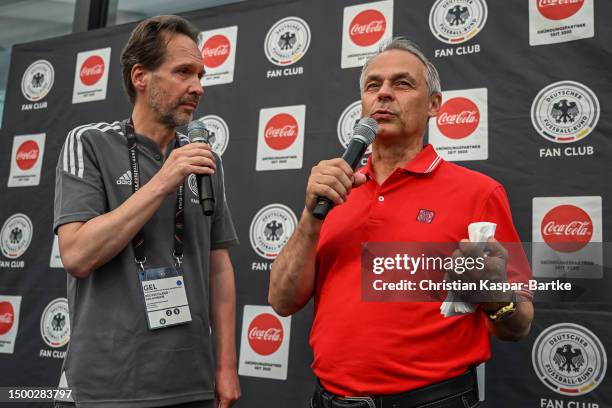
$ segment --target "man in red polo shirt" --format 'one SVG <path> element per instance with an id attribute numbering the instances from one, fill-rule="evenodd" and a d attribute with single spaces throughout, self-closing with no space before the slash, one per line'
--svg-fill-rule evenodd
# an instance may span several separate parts
<path id="1" fill-rule="evenodd" d="M 364 302 L 361 296 L 361 244 L 371 242 L 450 242 L 459 244 L 459 255 L 471 257 L 483 256 L 483 252 L 465 239 L 469 223 L 484 221 L 497 223 L 495 238 L 487 240 L 484 276 L 494 282 L 523 282 L 529 278 L 524 253 L 507 264 L 507 252 L 499 242 L 519 242 L 504 189 L 498 182 L 484 175 L 442 160 L 431 146 L 423 144 L 427 121 L 438 114 L 441 103 L 440 83 L 437 71 L 412 42 L 395 38 L 365 64 L 360 81 L 363 115 L 373 117 L 380 126 L 366 167 L 354 173 L 343 159 L 324 160 L 312 169 L 306 192 L 306 204 L 297 229 L 272 265 L 269 302 L 280 315 L 289 315 L 298 311 L 314 296 L 314 319 L 310 340 L 314 355 L 313 370 L 320 382 L 311 402 L 312 407 L 412 407 L 445 408 L 478 406 L 478 396 L 473 367 L 490 358 L 489 332 L 502 340 L 517 340 L 528 334 L 533 317 L 533 308 L 529 292 L 510 293 L 494 302 L 479 303 L 475 312 L 453 317 L 444 317 L 440 312 L 440 302 Z M 336 204 L 323 223 L 311 216 L 318 197 L 327 197 Z"/>

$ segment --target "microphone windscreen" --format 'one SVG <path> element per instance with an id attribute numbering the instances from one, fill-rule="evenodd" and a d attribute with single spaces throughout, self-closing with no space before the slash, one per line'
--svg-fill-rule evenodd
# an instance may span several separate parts
<path id="1" fill-rule="evenodd" d="M 374 118 L 368 117 L 364 117 L 359 120 L 356 124 L 353 130 L 353 138 L 359 138 L 368 145 L 372 143 L 377 133 L 378 129 L 378 124 Z"/>
<path id="2" fill-rule="evenodd" d="M 210 134 L 206 127 L 202 122 L 198 120 L 193 120 L 195 121 L 190 122 L 187 129 L 187 133 L 190 143 L 209 143 Z"/>

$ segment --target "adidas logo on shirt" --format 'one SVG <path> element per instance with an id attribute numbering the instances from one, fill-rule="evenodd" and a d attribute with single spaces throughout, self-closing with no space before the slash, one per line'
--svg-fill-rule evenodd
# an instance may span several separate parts
<path id="1" fill-rule="evenodd" d="M 128 170 L 116 180 L 116 184 L 119 185 L 131 185 L 132 183 L 132 176 L 130 171 Z"/>

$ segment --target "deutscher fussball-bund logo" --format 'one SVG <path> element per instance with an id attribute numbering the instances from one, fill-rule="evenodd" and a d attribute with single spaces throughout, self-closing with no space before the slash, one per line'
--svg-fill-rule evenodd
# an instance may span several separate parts
<path id="1" fill-rule="evenodd" d="M 342 113 L 339 119 L 337 126 L 337 133 L 339 141 L 344 148 L 347 147 L 353 135 L 353 130 L 356 124 L 361 117 L 362 110 L 361 105 L 361 101 L 355 101 L 346 108 Z"/>
<path id="2" fill-rule="evenodd" d="M 47 345 L 54 348 L 58 348 L 67 344 L 70 339 L 70 326 L 68 302 L 66 298 L 58 298 L 53 300 L 47 305 L 42 314 L 41 319 L 40 326 L 42 338 Z"/>
<path id="3" fill-rule="evenodd" d="M 216 115 L 208 115 L 199 119 L 197 119 L 205 125 L 209 133 L 209 144 L 212 150 L 220 156 L 222 156 L 228 146 L 229 138 L 229 129 L 227 123 L 220 117 Z"/>
<path id="4" fill-rule="evenodd" d="M 431 9 L 429 17 L 429 23 L 431 31 L 439 40 L 449 44 L 457 44 L 467 41 L 476 35 L 484 26 L 486 22 L 488 12 L 485 0 L 437 0 Z"/>
<path id="5" fill-rule="evenodd" d="M 30 65 L 23 74 L 21 84 L 21 89 L 24 97 L 30 101 L 35 102 L 41 100 L 48 94 L 52 87 L 54 82 L 54 69 L 50 62 L 45 60 L 37 60 Z"/>
<path id="6" fill-rule="evenodd" d="M 307 23 L 299 17 L 288 17 L 280 20 L 271 27 L 266 36 L 264 47 L 265 53 L 268 59 L 274 64 L 280 66 L 287 66 L 295 63 L 305 55 L 309 47 L 311 36 L 310 29 Z"/>
<path id="7" fill-rule="evenodd" d="M 0 248 L 4 257 L 11 259 L 15 259 L 23 255 L 30 245 L 33 233 L 33 226 L 31 220 L 24 214 L 14 214 L 5 221 L 0 232 Z"/>
<path id="8" fill-rule="evenodd" d="M 361 118 L 362 112 L 361 101 L 358 100 L 346 107 L 339 118 L 337 126 L 337 133 L 338 139 L 343 148 L 347 148 L 353 136 L 354 132 L 353 132 L 356 125 Z M 366 160 L 368 155 L 372 154 L 372 146 L 370 143 L 365 152 L 364 160 Z"/>
<path id="9" fill-rule="evenodd" d="M 534 343 L 532 351 L 532 360 L 535 372 L 543 383 L 552 390 L 562 395 L 575 396 L 586 394 L 595 389 L 604 379 L 607 366 L 607 359 L 604 347 L 599 339 L 594 333 L 582 326 L 571 323 L 560 323 L 549 327 L 540 334 Z"/>
<path id="10" fill-rule="evenodd" d="M 297 225 L 297 218 L 290 208 L 281 204 L 269 204 L 258 211 L 253 220 L 250 227 L 250 239 L 253 249 L 261 256 L 267 259 L 275 259 L 278 254 L 287 242 Z"/>
<path id="11" fill-rule="evenodd" d="M 572 81 L 561 81 L 549 85 L 539 92 L 532 103 L 531 114 L 533 126 L 540 135 L 546 139 L 558 143 L 569 143 L 577 141 L 586 137 L 593 131 L 599 119 L 600 109 L 598 100 L 594 92 L 586 86 L 580 83 Z"/>

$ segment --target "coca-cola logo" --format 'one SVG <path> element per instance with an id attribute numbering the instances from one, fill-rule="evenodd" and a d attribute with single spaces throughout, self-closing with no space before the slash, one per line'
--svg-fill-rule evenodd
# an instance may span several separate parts
<path id="1" fill-rule="evenodd" d="M 548 212 L 544 217 L 541 224 L 541 233 L 544 240 L 552 249 L 561 252 L 574 252 L 579 250 L 586 246 L 591 240 L 593 235 L 593 223 L 590 217 L 585 211 L 578 207 L 573 205 L 559 205 Z"/>
<path id="2" fill-rule="evenodd" d="M 297 138 L 299 129 L 296 119 L 291 114 L 281 113 L 272 117 L 265 126 L 264 137 L 266 144 L 271 148 L 275 150 L 284 150 L 291 146 Z"/>
<path id="3" fill-rule="evenodd" d="M 40 150 L 38 145 L 36 141 L 31 140 L 27 140 L 18 147 L 15 160 L 18 167 L 23 171 L 31 169 L 36 163 L 39 157 Z"/>
<path id="4" fill-rule="evenodd" d="M 577 13 L 584 5 L 584 0 L 533 0 L 537 2 L 537 6 L 540 13 L 545 17 L 552 20 L 560 20 L 568 18 Z"/>
<path id="5" fill-rule="evenodd" d="M 386 28 L 386 20 L 384 15 L 380 11 L 373 9 L 369 9 L 361 12 L 353 18 L 349 26 L 349 37 L 354 44 L 364 47 L 373 45 L 381 39 L 385 32 Z"/>
<path id="6" fill-rule="evenodd" d="M 264 356 L 271 355 L 279 349 L 282 343 L 284 336 L 282 324 L 276 316 L 268 313 L 263 313 L 254 318 L 250 324 L 248 330 L 248 340 L 251 347 L 256 353 Z"/>
<path id="7" fill-rule="evenodd" d="M 445 136 L 452 139 L 462 139 L 472 134 L 478 126 L 480 121 L 480 113 L 477 105 L 469 99 L 462 97 L 454 97 L 442 104 L 436 120 L 437 125 L 441 133 Z"/>
<path id="8" fill-rule="evenodd" d="M 202 60 L 204 65 L 209 68 L 216 68 L 223 64 L 229 57 L 231 49 L 230 41 L 225 35 L 214 35 L 205 42 L 202 48 Z"/>
<path id="9" fill-rule="evenodd" d="M 91 86 L 98 82 L 103 75 L 105 70 L 105 64 L 103 58 L 97 55 L 92 55 L 85 60 L 81 66 L 80 71 L 80 79 L 83 84 L 87 86 Z"/>
<path id="10" fill-rule="evenodd" d="M 3 335 L 9 332 L 13 326 L 14 320 L 14 312 L 13 305 L 9 302 L 0 302 L 0 335 Z"/>

